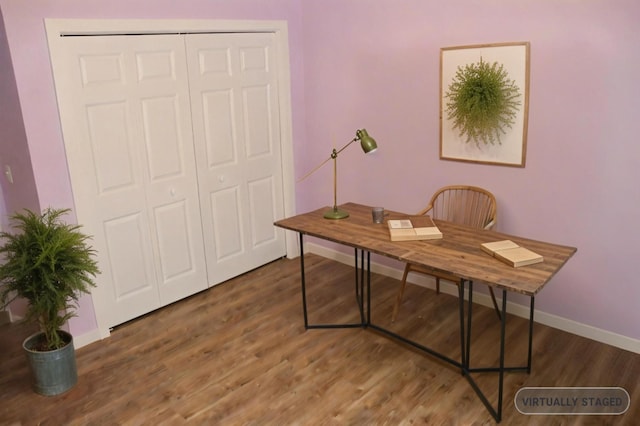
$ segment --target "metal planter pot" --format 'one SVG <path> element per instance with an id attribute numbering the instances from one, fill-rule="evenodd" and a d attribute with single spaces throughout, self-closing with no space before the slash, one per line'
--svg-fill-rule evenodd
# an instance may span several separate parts
<path id="1" fill-rule="evenodd" d="M 44 352 L 33 350 L 35 344 L 43 333 L 40 332 L 32 335 L 23 341 L 23 348 L 28 360 L 33 379 L 33 388 L 36 393 L 46 396 L 52 396 L 61 394 L 72 388 L 78 382 L 75 352 L 72 335 L 64 331 L 59 331 L 69 343 L 65 346 L 59 349 Z"/>

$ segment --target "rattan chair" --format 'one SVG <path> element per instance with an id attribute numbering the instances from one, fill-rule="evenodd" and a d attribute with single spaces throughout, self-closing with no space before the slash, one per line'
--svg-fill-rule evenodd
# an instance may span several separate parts
<path id="1" fill-rule="evenodd" d="M 494 195 L 485 189 L 473 186 L 460 185 L 442 187 L 433 195 L 427 207 L 418 213 L 418 215 L 428 214 L 433 218 L 482 229 L 490 229 L 496 224 L 497 216 L 497 205 Z M 409 273 L 419 273 L 435 277 L 437 295 L 440 291 L 440 280 L 443 279 L 460 285 L 460 278 L 454 275 L 435 271 L 413 264 L 406 264 L 394 307 L 392 317 L 392 322 L 396 319 L 403 296 Z M 492 287 L 489 287 L 491 298 L 499 318 L 500 313 Z"/>

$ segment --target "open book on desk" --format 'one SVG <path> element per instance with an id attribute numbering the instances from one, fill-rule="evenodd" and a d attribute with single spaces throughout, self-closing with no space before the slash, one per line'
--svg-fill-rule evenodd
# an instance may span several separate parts
<path id="1" fill-rule="evenodd" d="M 403 219 L 389 219 L 387 222 L 389 229 L 391 241 L 401 241 L 422 240 L 439 239 L 443 238 L 443 235 L 429 216 L 410 216 Z"/>
<path id="2" fill-rule="evenodd" d="M 543 262 L 543 256 L 521 246 L 510 240 L 501 240 L 503 241 L 498 241 L 480 244 L 482 249 L 494 257 L 514 267 L 524 266 Z"/>

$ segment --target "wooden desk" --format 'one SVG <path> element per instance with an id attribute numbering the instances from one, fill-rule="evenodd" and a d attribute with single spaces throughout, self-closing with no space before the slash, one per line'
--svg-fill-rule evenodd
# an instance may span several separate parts
<path id="1" fill-rule="evenodd" d="M 305 328 L 364 327 L 370 327 L 380 331 L 395 339 L 408 343 L 459 368 L 494 418 L 500 422 L 502 410 L 503 376 L 506 371 L 531 371 L 531 364 L 534 304 L 535 296 L 576 252 L 576 248 L 527 239 L 493 231 L 481 230 L 438 220 L 434 221 L 444 235 L 441 240 L 390 242 L 387 225 L 372 223 L 371 207 L 348 202 L 340 207 L 351 213 L 348 218 L 340 220 L 328 220 L 323 217 L 325 208 L 277 221 L 276 226 L 300 233 L 301 275 Z M 452 359 L 371 322 L 370 299 L 370 253 L 379 255 L 460 276 L 459 294 L 461 361 Z M 361 313 L 361 322 L 352 324 L 309 325 L 307 316 L 303 247 L 303 235 L 313 236 L 355 248 L 356 283 L 355 290 Z M 502 291 L 500 358 L 499 366 L 488 368 L 472 368 L 470 364 L 473 281 L 478 281 Z M 507 292 L 519 293 L 530 297 L 529 352 L 526 366 L 510 367 L 504 365 Z M 518 268 L 513 268 L 490 256 L 481 250 L 480 243 L 509 239 L 542 255 L 545 262 Z M 471 376 L 473 372 L 495 372 L 499 374 L 499 383 L 497 409 L 491 404 L 480 390 Z M 385 219 L 402 218 L 405 214 L 389 211 Z M 466 316 L 464 308 L 466 287 L 468 291 L 467 298 L 468 303 Z M 360 266 L 358 260 L 360 250 Z"/>

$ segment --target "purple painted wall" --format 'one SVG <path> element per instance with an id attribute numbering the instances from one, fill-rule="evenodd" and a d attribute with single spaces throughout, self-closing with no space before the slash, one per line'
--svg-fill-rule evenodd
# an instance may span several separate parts
<path id="1" fill-rule="evenodd" d="M 637 165 L 640 160 L 639 126 L 640 96 L 640 3 L 632 0 L 611 2 L 606 0 L 541 2 L 536 0 L 446 1 L 405 0 L 401 1 L 329 0 L 304 3 L 305 108 L 307 117 L 305 155 L 298 158 L 297 172 L 300 176 L 329 154 L 333 143 L 340 145 L 352 138 L 355 128 L 366 127 L 379 143 L 379 151 L 367 157 L 357 148 L 344 152 L 339 161 L 339 201 L 355 201 L 413 213 L 424 206 L 435 189 L 448 184 L 463 183 L 484 186 L 496 195 L 499 205 L 498 231 L 579 247 L 576 255 L 539 295 L 535 304 L 539 310 L 636 339 L 640 338 L 640 287 L 636 282 L 635 260 L 640 256 L 640 173 Z M 528 40 L 531 44 L 528 150 L 526 168 L 483 165 L 439 160 L 439 53 L 441 47 Z M 303 212 L 332 203 L 331 166 L 297 185 L 298 206 Z"/>
<path id="2" fill-rule="evenodd" d="M 3 196 L 0 205 L 0 229 L 9 229 L 8 217 L 4 212 L 28 208 L 37 211 L 39 208 L 35 184 L 20 106 L 20 101 L 18 93 L 2 16 L 2 12 L 0 9 L 0 170 L 0 192 Z M 13 185 L 5 174 L 7 165 L 11 170 Z"/>
<path id="3" fill-rule="evenodd" d="M 353 147 L 340 155 L 340 198 L 409 212 L 419 210 L 437 187 L 454 183 L 468 183 L 485 187 L 495 193 L 499 203 L 499 230 L 578 247 L 578 253 L 537 298 L 537 309 L 634 339 L 640 339 L 640 287 L 633 282 L 634 260 L 640 253 L 637 219 L 640 215 L 639 173 L 635 165 L 640 156 L 637 113 L 640 109 L 640 29 L 640 3 L 633 0 L 557 0 L 551 3 L 534 0 L 451 0 L 446 2 L 418 0 L 326 0 L 313 2 L 298 0 L 184 0 L 99 1 L 95 0 L 0 0 L 29 151 L 40 205 L 71 206 L 72 200 L 42 18 L 135 18 L 264 19 L 289 21 L 295 166 L 298 178 L 326 158 L 334 145 L 341 146 L 353 137 L 356 129 L 364 127 L 379 141 L 379 152 L 367 157 Z M 531 42 L 531 82 L 527 163 L 525 169 L 438 160 L 439 100 L 439 52 L 441 47 L 525 40 Z M 296 186 L 297 208 L 301 212 L 328 205 L 332 199 L 331 167 L 326 167 Z M 71 325 L 73 333 L 86 333 L 96 328 L 91 297 L 82 300 L 80 314 Z M 5 201 L 19 191 L 18 183 L 5 191 Z M 3 111 L 19 104 L 0 100 Z M 7 152 L 3 139 L 0 156 Z M 7 63 L 1 62 L 3 80 Z"/>

